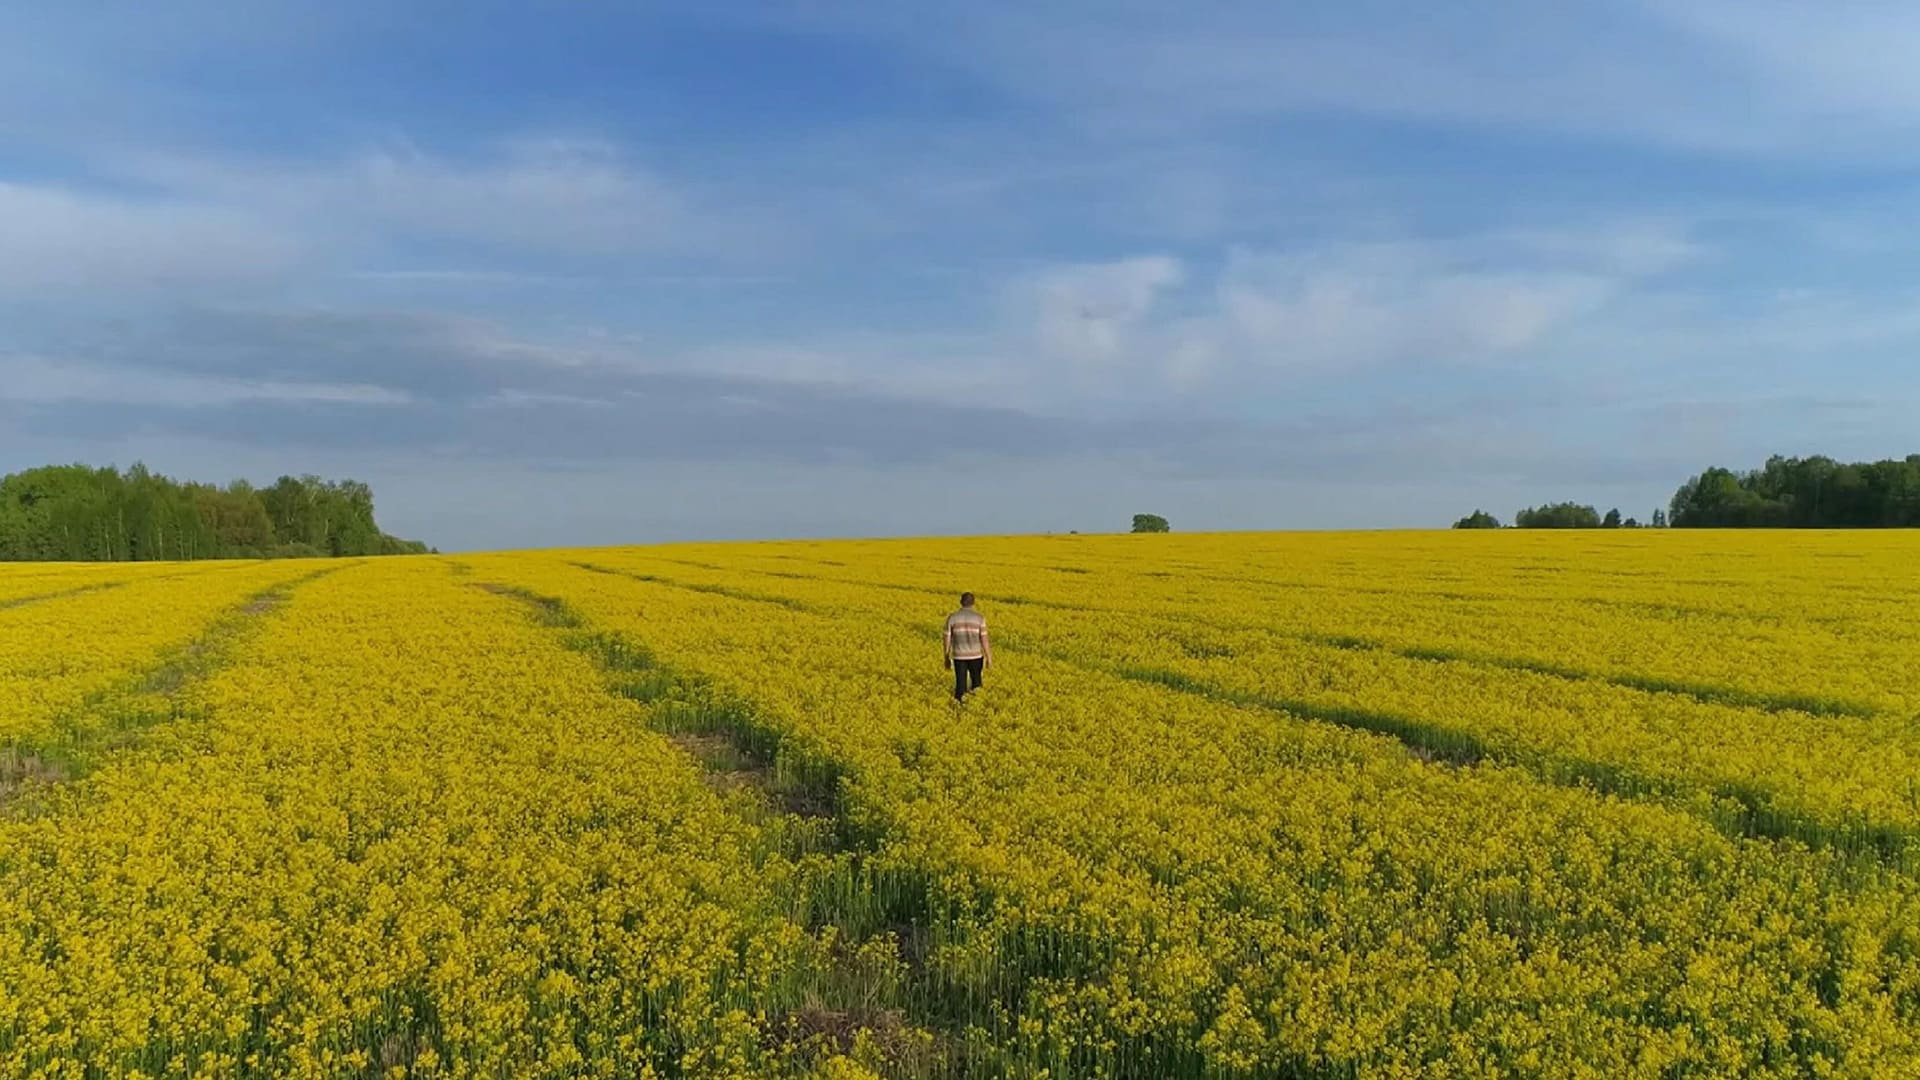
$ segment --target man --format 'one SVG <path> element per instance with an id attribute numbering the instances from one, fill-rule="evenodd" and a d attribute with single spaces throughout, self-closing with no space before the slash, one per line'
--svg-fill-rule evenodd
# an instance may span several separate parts
<path id="1" fill-rule="evenodd" d="M 981 686 L 983 669 L 991 665 L 991 650 L 986 621 L 974 608 L 975 598 L 970 591 L 960 596 L 960 609 L 947 617 L 943 637 L 944 665 L 952 668 L 955 675 L 954 698 L 960 702 L 970 689 L 977 689 Z"/>

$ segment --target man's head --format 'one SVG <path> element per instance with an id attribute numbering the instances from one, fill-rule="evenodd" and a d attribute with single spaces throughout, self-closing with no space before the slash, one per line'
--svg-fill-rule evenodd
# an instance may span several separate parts
<path id="1" fill-rule="evenodd" d="M 963 592 L 960 597 L 960 605 L 964 608 L 969 608 L 973 606 L 975 602 L 975 597 L 973 593 L 969 592 Z"/>

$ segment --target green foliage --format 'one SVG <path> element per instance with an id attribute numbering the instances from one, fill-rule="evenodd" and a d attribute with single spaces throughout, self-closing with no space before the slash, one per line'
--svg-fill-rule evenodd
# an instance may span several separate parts
<path id="1" fill-rule="evenodd" d="M 1453 529 L 1498 529 L 1503 527 L 1501 522 L 1497 517 L 1477 508 L 1473 513 L 1455 522 Z"/>
<path id="2" fill-rule="evenodd" d="M 1594 507 L 1567 502 L 1520 510 L 1515 517 L 1515 526 L 1520 528 L 1602 528 L 1602 517 Z"/>
<path id="3" fill-rule="evenodd" d="M 1688 480 L 1676 493 L 1671 504 L 1671 524 L 1675 527 L 1792 527 L 1839 528 L 1920 526 L 1920 453 L 1901 460 L 1842 464 L 1822 455 L 1806 458 L 1771 457 L 1762 469 L 1740 473 L 1715 466 Z"/>
<path id="4" fill-rule="evenodd" d="M 81 465 L 40 467 L 0 478 L 0 560 L 123 561 L 378 555 L 425 552 L 425 545 L 386 536 L 374 523 L 372 491 L 354 481 L 329 482 L 316 477 L 285 477 L 261 491 L 240 480 L 222 488 L 200 483 L 181 483 L 136 464 L 125 471 Z"/>
<path id="5" fill-rule="evenodd" d="M 1150 514 L 1134 514 L 1132 521 L 1132 533 L 1165 533 L 1170 532 L 1170 526 L 1167 519 L 1158 515 Z"/>
<path id="6" fill-rule="evenodd" d="M 1609 510 L 1602 520 L 1601 525 L 1602 528 L 1618 528 L 1622 527 L 1622 516 L 1617 507 Z"/>

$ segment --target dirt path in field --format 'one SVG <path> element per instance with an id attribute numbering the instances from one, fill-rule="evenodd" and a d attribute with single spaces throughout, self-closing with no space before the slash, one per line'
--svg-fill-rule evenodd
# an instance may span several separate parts
<path id="1" fill-rule="evenodd" d="M 0 612 L 40 603 L 159 581 L 171 580 L 194 574 L 213 573 L 219 570 L 241 567 L 249 564 L 239 560 L 187 570 L 95 583 L 0 600 Z"/>
<path id="2" fill-rule="evenodd" d="M 132 582 L 126 581 L 113 581 L 92 584 L 8 599 L 0 602 L 0 612 L 29 605 L 123 587 Z"/>
<path id="3" fill-rule="evenodd" d="M 592 657 L 614 692 L 649 706 L 649 724 L 700 765 L 708 785 L 725 796 L 745 796 L 765 810 L 838 829 L 841 816 L 837 776 L 799 767 L 782 757 L 780 735 L 756 724 L 743 707 L 713 701 L 702 683 L 666 670 L 641 646 L 612 633 L 594 632 L 561 601 L 497 583 L 482 583 L 477 588 L 524 603 L 542 626 L 573 632 L 567 646 Z M 842 838 L 825 845 L 836 852 L 850 848 Z"/>
<path id="4" fill-rule="evenodd" d="M 1469 732 L 1446 728 L 1412 715 L 1249 693 L 1164 669 L 1101 663 L 1055 649 L 1009 644 L 1003 640 L 996 645 L 1004 653 L 1035 656 L 1097 674 L 1152 685 L 1226 705 L 1260 709 L 1288 719 L 1317 721 L 1397 740 L 1413 758 L 1438 767 L 1462 768 L 1491 764 L 1521 768 L 1543 783 L 1593 792 L 1596 796 L 1648 801 L 1690 813 L 1731 839 L 1798 842 L 1839 855 L 1910 871 L 1920 860 L 1920 839 L 1898 825 L 1861 822 L 1836 823 L 1777 804 L 1777 792 L 1708 781 L 1693 787 L 1636 770 L 1630 765 L 1550 753 L 1524 753 L 1493 746 Z M 1712 687 L 1678 688 L 1654 679 L 1626 679 L 1553 669 L 1527 661 L 1448 656 L 1434 650 L 1402 649 L 1357 639 L 1326 639 L 1312 635 L 1290 635 L 1344 648 L 1382 649 L 1415 659 L 1446 660 L 1520 669 L 1572 680 L 1603 681 L 1648 692 L 1678 693 L 1705 702 L 1808 712 L 1810 704 Z M 696 583 L 576 561 L 576 568 L 653 584 L 835 617 L 793 598 Z M 1107 610 L 1032 599 L 998 597 L 997 601 L 1108 615 Z M 864 586 L 934 595 L 930 589 L 861 581 Z M 899 629 L 932 637 L 934 630 L 900 620 L 886 620 Z M 1860 715 L 1845 707 L 1832 707 L 1826 715 Z M 1696 798 L 1709 795 L 1713 805 L 1703 809 Z M 802 577 L 776 572 L 754 571 L 777 577 Z"/>
<path id="5" fill-rule="evenodd" d="M 51 730 L 43 736 L 0 747 L 0 810 L 8 810 L 37 789 L 79 778 L 91 770 L 104 755 L 137 742 L 145 731 L 156 724 L 185 717 L 184 691 L 195 682 L 206 678 L 231 662 L 240 645 L 258 630 L 259 624 L 286 604 L 297 588 L 339 570 L 336 564 L 256 592 L 209 625 L 198 637 L 165 653 L 156 665 L 115 687 L 95 694 L 70 714 L 57 718 Z M 67 593 L 99 591 L 129 583 L 119 582 L 87 587 Z"/>
<path id="6" fill-rule="evenodd" d="M 771 1043 L 849 1052 L 859 1038 L 877 1043 L 889 1059 L 907 1067 L 903 1075 L 964 1075 L 950 1023 L 918 1007 L 919 994 L 876 995 L 871 970 L 877 950 L 905 966 L 912 981 L 923 976 L 929 934 L 917 897 L 907 890 L 891 903 L 845 905 L 849 895 L 882 893 L 867 862 L 883 839 L 853 826 L 846 809 L 843 775 L 835 765 L 795 746 L 787 735 L 762 721 L 749 705 L 719 696 L 705 680 L 668 669 L 641 642 L 592 626 L 561 600 L 507 584 L 475 581 L 474 587 L 518 603 L 536 623 L 563 635 L 565 646 L 593 658 L 611 692 L 636 701 L 646 710 L 645 722 L 697 765 L 707 786 L 760 835 L 767 860 L 787 860 L 782 876 L 800 883 L 805 916 L 795 920 L 811 932 L 836 927 L 835 965 L 811 1001 L 776 1018 L 765 1035 Z"/>
<path id="7" fill-rule="evenodd" d="M 1181 615 L 1179 622 L 1226 632 L 1255 631 L 1278 638 L 1345 650 L 1377 652 L 1412 660 L 1519 671 L 1572 682 L 1600 683 L 1625 689 L 1682 696 L 1704 704 L 1717 704 L 1775 712 L 1802 712 L 1820 716 L 1872 718 L 1880 714 L 1871 704 L 1839 698 L 1777 693 L 1642 674 L 1604 672 L 1551 661 L 1440 646 L 1398 644 L 1364 636 L 1288 629 L 1282 626 L 1225 621 Z M 780 604 L 795 610 L 817 610 L 802 602 L 747 590 L 682 582 L 662 577 L 574 562 L 579 567 L 719 595 Z M 847 584 L 933 597 L 946 594 L 930 587 L 891 582 L 831 577 L 738 566 L 725 572 L 802 581 Z M 1121 609 L 1014 595 L 993 597 L 995 603 L 1104 616 L 1125 612 Z M 1200 579 L 1288 588 L 1339 589 L 1334 586 L 1285 583 L 1220 575 L 1193 575 Z M 698 561 L 658 556 L 658 560 L 711 571 L 721 569 Z M 1638 603 L 1597 598 L 1580 602 L 1629 606 Z M 1692 613 L 1731 618 L 1746 617 L 1703 609 Z M 1670 612 L 1688 613 L 1690 609 L 1644 604 Z M 1391 589 L 1346 589 L 1391 595 Z"/>

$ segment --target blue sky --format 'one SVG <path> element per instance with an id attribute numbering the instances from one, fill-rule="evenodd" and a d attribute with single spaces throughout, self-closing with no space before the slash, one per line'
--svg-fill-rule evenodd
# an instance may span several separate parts
<path id="1" fill-rule="evenodd" d="M 0 469 L 63 460 L 132 463 L 208 480 L 308 470 L 370 481 L 389 529 L 459 548 L 763 536 L 1108 530 L 1151 510 L 1188 529 L 1441 526 L 1464 512 L 1571 497 L 1645 516 L 1700 466 L 1756 464 L 1770 452 L 1905 456 L 1919 399 L 1920 10 L 1905 4 L 1602 0 L 1584 3 L 916 3 L 218 4 L 163 5 L 14 5 L 0 50 Z"/>

